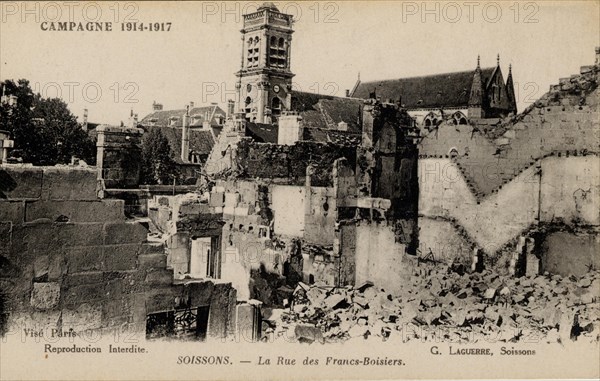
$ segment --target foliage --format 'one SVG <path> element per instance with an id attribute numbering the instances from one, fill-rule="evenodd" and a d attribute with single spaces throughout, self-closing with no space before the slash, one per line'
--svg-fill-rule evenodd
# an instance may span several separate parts
<path id="1" fill-rule="evenodd" d="M 44 98 L 39 94 L 34 94 L 27 80 L 21 79 L 16 83 L 10 80 L 0 83 L 4 96 L 16 95 L 16 104 L 10 104 L 4 101 L 0 106 L 0 129 L 8 131 L 15 142 L 15 148 L 11 155 L 20 157 L 25 161 L 37 165 L 50 165 L 70 163 L 72 155 L 84 160 L 89 164 L 95 164 L 95 143 L 77 121 L 75 116 L 70 112 L 65 102 L 58 98 Z"/>
<path id="2" fill-rule="evenodd" d="M 144 134 L 142 141 L 142 157 L 141 180 L 143 184 L 170 184 L 179 178 L 176 162 L 172 158 L 171 148 L 167 138 L 163 135 L 159 129 L 151 129 Z"/>

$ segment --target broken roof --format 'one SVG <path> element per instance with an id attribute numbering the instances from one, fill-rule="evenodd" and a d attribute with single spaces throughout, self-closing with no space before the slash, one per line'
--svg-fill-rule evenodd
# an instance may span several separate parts
<path id="1" fill-rule="evenodd" d="M 340 122 L 345 122 L 348 126 L 348 131 L 356 133 L 361 133 L 361 119 L 363 100 L 359 99 L 326 95 L 297 91 L 292 91 L 291 107 L 292 111 L 297 111 L 303 118 L 303 123 L 305 128 L 313 128 L 336 129 Z"/>
<path id="2" fill-rule="evenodd" d="M 365 82 L 359 82 L 351 96 L 357 98 L 369 98 L 374 91 L 376 96 L 383 100 L 390 99 L 395 102 L 400 100 L 404 107 L 410 109 L 452 107 L 463 107 L 468 105 L 475 69 L 474 70 L 415 77 L 385 80 Z M 482 83 L 487 84 L 497 67 L 482 68 Z"/>

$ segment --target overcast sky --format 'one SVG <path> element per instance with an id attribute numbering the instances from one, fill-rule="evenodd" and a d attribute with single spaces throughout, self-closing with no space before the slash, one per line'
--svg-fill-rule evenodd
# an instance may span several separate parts
<path id="1" fill-rule="evenodd" d="M 241 47 L 241 13 L 255 10 L 259 3 L 190 2 L 176 3 L 146 2 L 66 3 L 60 2 L 23 4 L 2 1 L 2 19 L 0 25 L 0 80 L 27 78 L 34 88 L 47 96 L 59 96 L 65 100 L 74 114 L 81 118 L 84 108 L 89 108 L 89 121 L 115 124 L 127 119 L 131 108 L 142 117 L 150 113 L 153 100 L 164 104 L 165 109 L 181 108 L 191 100 L 198 105 L 213 102 L 224 104 L 228 98 L 234 99 L 235 72 L 239 70 Z M 578 73 L 580 66 L 594 64 L 594 47 L 600 45 L 599 3 L 594 1 L 559 3 L 535 2 L 394 2 L 309 2 L 275 2 L 279 9 L 296 16 L 291 55 L 295 87 L 300 90 L 340 95 L 354 86 L 359 72 L 362 80 L 386 79 L 474 69 L 480 53 L 482 67 L 495 66 L 497 53 L 505 78 L 512 63 L 520 111 L 547 91 L 550 84 L 557 83 L 559 78 Z M 79 23 L 94 20 L 112 23 L 112 32 L 44 31 L 51 21 L 71 21 Z M 131 12 L 138 23 L 171 23 L 170 31 L 121 31 L 122 24 Z"/>

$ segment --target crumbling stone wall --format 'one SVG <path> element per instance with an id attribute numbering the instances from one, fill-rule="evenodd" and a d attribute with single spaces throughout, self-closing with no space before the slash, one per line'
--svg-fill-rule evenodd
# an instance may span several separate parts
<path id="1" fill-rule="evenodd" d="M 421 159 L 421 169 L 420 225 L 421 254 L 427 254 L 430 248 L 436 256 L 444 257 L 447 261 L 468 259 L 464 255 L 464 247 L 474 245 L 483 249 L 488 256 L 494 256 L 505 244 L 526 231 L 534 224 L 564 221 L 570 225 L 599 225 L 598 213 L 600 192 L 600 163 L 597 156 L 592 155 L 584 157 L 548 158 L 539 163 L 539 167 L 531 167 L 501 189 L 480 201 L 472 194 L 456 166 L 448 159 Z M 463 240 L 448 239 L 447 229 L 456 230 L 452 225 L 456 225 L 465 231 L 457 231 Z M 444 242 L 443 249 L 446 254 L 441 255 L 441 238 Z M 435 219 L 438 223 L 426 221 Z"/>
<path id="2" fill-rule="evenodd" d="M 526 234 L 537 224 L 564 222 L 568 226 L 592 226 L 592 239 L 597 234 L 599 225 L 600 169 L 600 142 L 598 114 L 598 79 L 600 67 L 596 66 L 582 67 L 581 74 L 563 80 L 521 114 L 500 122 L 496 125 L 440 126 L 425 136 L 420 146 L 421 157 L 419 161 L 420 193 L 419 199 L 421 255 L 427 255 L 431 249 L 436 257 L 443 257 L 447 260 L 469 261 L 468 257 L 461 254 L 467 246 L 482 248 L 490 261 L 504 267 L 505 262 L 494 260 L 522 234 Z M 439 237 L 443 237 L 446 244 L 441 248 Z M 591 265 L 589 259 L 582 262 Z M 548 253 L 557 251 L 547 248 Z M 562 271 L 555 266 L 554 271 Z"/>
<path id="3" fill-rule="evenodd" d="M 273 231 L 278 211 L 283 213 L 284 209 L 272 210 L 274 193 L 289 191 L 297 195 L 299 187 L 290 186 L 268 185 L 264 181 L 230 180 L 226 181 L 218 181 L 211 193 L 211 202 L 217 208 L 221 207 L 223 211 L 222 246 L 223 250 L 222 267 L 222 279 L 232 282 L 239 292 L 238 299 L 243 300 L 256 299 L 268 305 L 282 305 L 283 300 L 290 295 L 278 293 L 276 290 L 286 285 L 284 272 L 292 254 L 294 236 L 277 234 Z"/>
<path id="4" fill-rule="evenodd" d="M 141 138 L 143 133 L 143 129 L 102 125 L 97 128 L 97 155 L 98 179 L 102 181 L 105 188 L 137 188 L 139 184 L 141 165 Z"/>
<path id="5" fill-rule="evenodd" d="M 313 244 L 317 244 L 327 246 L 331 246 L 335 237 L 335 228 L 338 217 L 337 210 L 337 198 L 334 196 L 332 187 L 308 187 L 306 193 L 305 229 L 303 237 L 306 242 Z"/>
<path id="6" fill-rule="evenodd" d="M 413 139 L 417 132 L 412 125 L 412 120 L 404 110 L 396 105 L 376 103 L 366 104 L 363 110 L 363 144 L 358 150 L 356 171 L 360 195 L 369 197 L 387 199 L 391 201 L 391 206 L 386 213 L 386 218 L 393 221 L 396 228 L 396 241 L 405 245 L 408 253 L 416 254 L 418 238 L 418 196 L 419 192 L 417 171 L 418 167 L 418 149 Z"/>
<path id="7" fill-rule="evenodd" d="M 356 151 L 355 147 L 335 145 L 331 144 L 302 141 L 290 146 L 265 143 L 257 143 L 249 139 L 243 139 L 237 144 L 236 165 L 239 177 L 244 178 L 279 179 L 282 183 L 290 185 L 305 185 L 306 169 L 308 165 L 313 167 L 311 182 L 312 186 L 328 187 L 332 185 L 331 169 L 335 160 L 344 157 L 353 164 L 356 162 Z"/>
<path id="8" fill-rule="evenodd" d="M 335 238 L 336 204 L 333 188 L 289 185 L 282 185 L 270 179 L 250 180 L 236 180 L 217 181 L 209 196 L 211 204 L 216 210 L 223 210 L 222 246 L 223 250 L 222 267 L 222 278 L 232 282 L 238 291 L 238 297 L 242 300 L 256 298 L 268 305 L 281 305 L 284 299 L 288 299 L 298 281 L 312 282 L 323 281 L 335 285 L 333 274 L 337 272 L 333 258 L 329 255 Z"/>
<path id="9" fill-rule="evenodd" d="M 152 313 L 197 306 L 210 306 L 209 337 L 222 338 L 233 334 L 235 326 L 235 292 L 230 283 L 216 284 L 209 282 L 186 282 L 174 283 L 172 270 L 167 267 L 164 245 L 147 241 L 148 227 L 138 221 L 125 219 L 123 200 L 98 199 L 96 172 L 93 168 L 5 166 L 0 167 L 2 196 L 0 203 L 0 288 L 4 298 L 4 311 L 0 311 L 8 322 L 8 334 L 23 334 L 23 328 L 73 330 L 79 333 L 88 330 L 111 336 L 115 330 L 143 334 L 146 329 L 146 316 Z"/>

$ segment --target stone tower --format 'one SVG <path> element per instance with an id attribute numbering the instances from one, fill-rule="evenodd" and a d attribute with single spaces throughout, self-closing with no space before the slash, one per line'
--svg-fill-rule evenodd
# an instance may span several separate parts
<path id="1" fill-rule="evenodd" d="M 237 96 L 237 110 L 245 120 L 261 123 L 274 123 L 282 112 L 290 109 L 292 84 L 291 80 L 294 75 L 290 69 L 290 51 L 293 29 L 293 16 L 281 13 L 273 3 L 263 3 L 256 12 L 244 15 L 242 34 L 243 44 L 241 70 L 235 74 L 239 78 L 236 84 Z"/>

